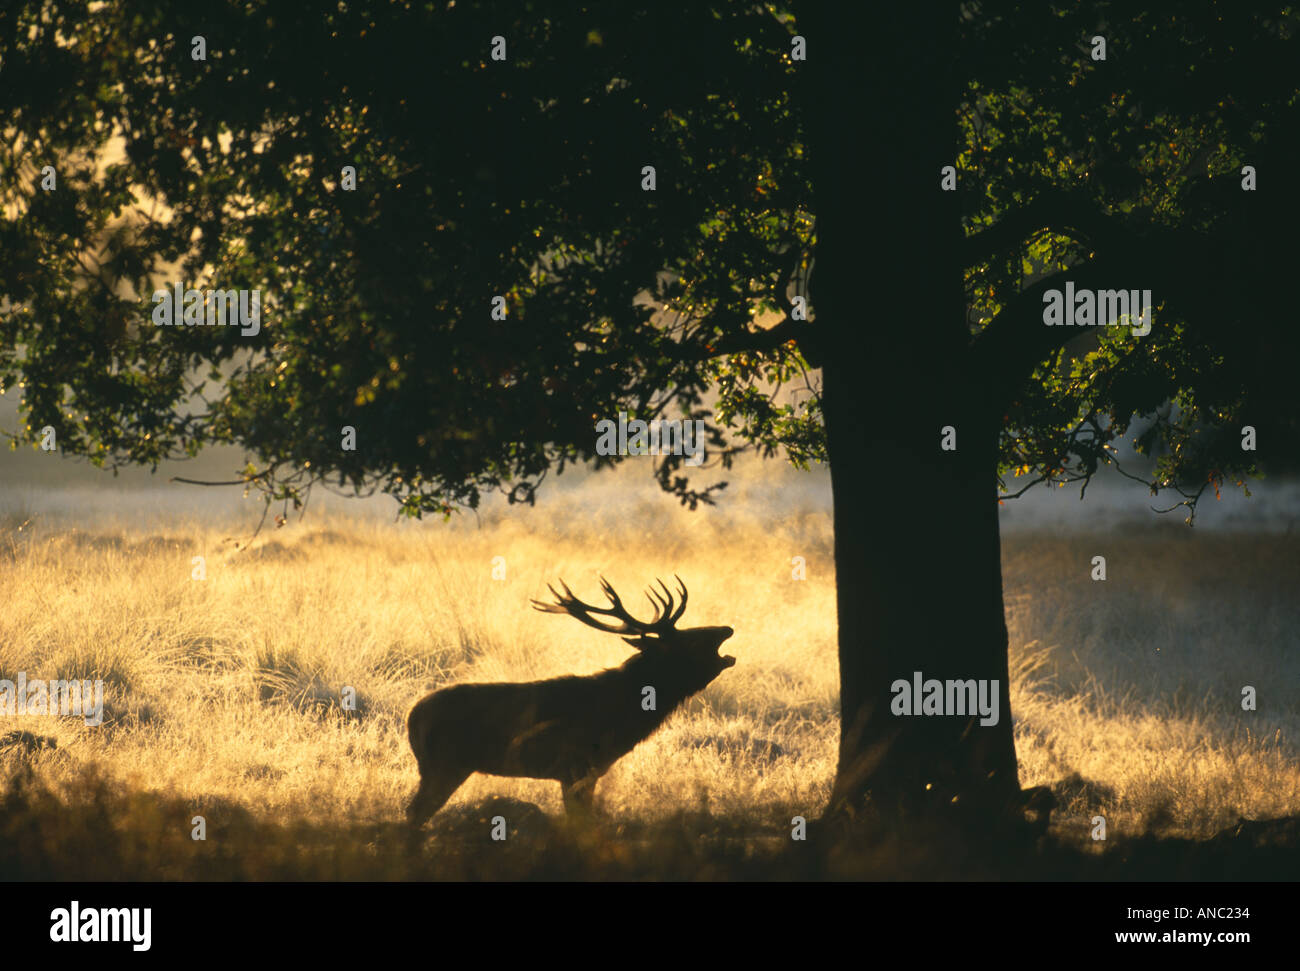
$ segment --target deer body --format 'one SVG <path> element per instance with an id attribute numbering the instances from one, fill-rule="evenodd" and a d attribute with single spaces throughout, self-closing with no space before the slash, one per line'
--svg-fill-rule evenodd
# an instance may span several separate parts
<path id="1" fill-rule="evenodd" d="M 588 607 L 569 595 L 556 604 L 534 604 L 550 612 L 567 612 L 601 630 L 639 635 L 627 640 L 640 651 L 620 666 L 590 675 L 521 683 L 459 684 L 430 693 L 413 708 L 408 719 L 409 739 L 420 770 L 421 785 L 408 809 L 409 822 L 418 826 L 437 811 L 473 772 L 560 781 L 566 811 L 590 810 L 596 781 L 619 759 L 657 729 L 675 709 L 736 661 L 719 655 L 716 648 L 734 632 L 726 626 L 677 631 L 673 625 L 685 607 L 685 587 L 681 606 L 674 615 L 671 598 L 659 598 L 655 620 L 644 624 L 627 617 L 611 588 L 604 584 L 615 610 Z M 618 628 L 589 617 L 592 612 L 619 617 Z M 654 708 L 648 708 L 646 687 L 654 688 Z"/>

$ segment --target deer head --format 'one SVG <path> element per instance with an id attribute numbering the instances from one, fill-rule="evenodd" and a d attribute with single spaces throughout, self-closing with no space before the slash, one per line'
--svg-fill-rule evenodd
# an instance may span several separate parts
<path id="1" fill-rule="evenodd" d="M 737 662 L 733 656 L 717 654 L 721 644 L 734 634 L 732 627 L 718 626 L 681 629 L 675 627 L 687 607 L 688 593 L 683 580 L 675 576 L 680 590 L 680 603 L 675 605 L 674 597 L 662 580 L 657 581 L 661 590 L 650 587 L 646 592 L 655 613 L 649 621 L 642 621 L 630 616 L 610 582 L 600 577 L 601 587 L 610 603 L 610 607 L 598 607 L 581 602 L 561 580 L 562 594 L 549 584 L 555 603 L 532 601 L 534 608 L 545 612 L 569 614 L 586 625 L 605 632 L 617 634 L 647 658 L 686 668 L 707 676 L 706 683 Z"/>

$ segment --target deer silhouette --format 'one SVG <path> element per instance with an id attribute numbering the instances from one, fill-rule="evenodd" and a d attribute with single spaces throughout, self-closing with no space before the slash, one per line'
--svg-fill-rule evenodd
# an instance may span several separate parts
<path id="1" fill-rule="evenodd" d="M 721 644 L 735 633 L 731 627 L 675 628 L 687 606 L 688 593 L 679 576 L 679 605 L 663 581 L 646 591 L 656 613 L 648 622 L 631 617 L 612 586 L 601 577 L 600 584 L 611 606 L 598 608 L 581 602 L 561 579 L 562 595 L 548 584 L 555 603 L 532 602 L 536 610 L 568 614 L 590 627 L 623 636 L 638 652 L 618 667 L 587 676 L 570 676 L 524 683 L 474 683 L 449 686 L 429 694 L 414 706 L 408 718 L 408 735 L 421 774 L 420 786 L 407 811 L 408 822 L 417 827 L 439 810 L 472 772 L 560 781 L 566 814 L 591 811 L 595 784 L 611 765 L 656 730 L 676 708 L 736 662 L 734 657 L 717 654 Z"/>

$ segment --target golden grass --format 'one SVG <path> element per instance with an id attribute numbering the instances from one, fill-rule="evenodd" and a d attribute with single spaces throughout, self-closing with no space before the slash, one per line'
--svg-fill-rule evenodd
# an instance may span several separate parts
<path id="1" fill-rule="evenodd" d="M 1004 544 L 1007 612 L 1013 655 L 1027 671 L 1012 681 L 1022 784 L 1052 784 L 1075 772 L 1094 785 L 1068 787 L 1065 815 L 1105 815 L 1110 833 L 1134 832 L 1147 826 L 1172 835 L 1205 836 L 1244 817 L 1259 818 L 1300 813 L 1300 650 L 1300 606 L 1295 595 L 1300 569 L 1300 542 L 1293 536 L 1206 533 L 1165 522 L 1149 528 L 1085 536 L 1015 537 Z M 1106 556 L 1108 579 L 1101 583 L 1088 580 L 1092 556 Z M 1249 685 L 1258 691 L 1257 711 L 1242 711 L 1242 687 Z"/>
<path id="2" fill-rule="evenodd" d="M 515 517 L 453 523 L 393 524 L 333 513 L 266 534 L 241 552 L 213 525 L 173 523 L 155 532 L 132 526 L 77 528 L 15 514 L 0 525 L 0 678 L 105 678 L 105 725 L 90 729 L 74 718 L 0 718 L 0 734 L 21 728 L 58 739 L 56 750 L 0 753 L 0 778 L 10 777 L 22 758 L 45 785 L 71 793 L 95 772 L 130 792 L 152 791 L 195 814 L 297 819 L 314 826 L 397 822 L 418 778 L 403 730 L 405 713 L 429 688 L 457 681 L 533 679 L 618 665 L 628 654 L 621 640 L 527 607 L 557 576 L 594 598 L 597 572 L 609 577 L 628 598 L 653 577 L 680 574 L 691 590 L 688 625 L 729 624 L 738 632 L 728 648 L 740 661 L 605 776 L 597 790 L 598 805 L 610 816 L 647 822 L 703 810 L 781 836 L 795 813 L 815 818 L 829 796 L 838 736 L 834 582 L 829 518 L 814 511 L 790 515 L 774 527 L 717 512 L 685 513 L 652 498 L 632 499 L 613 516 L 594 515 L 576 497 Z M 1004 554 L 1017 741 L 1023 785 L 1058 784 L 1063 803 L 1053 830 L 1084 842 L 1095 814 L 1105 815 L 1111 837 L 1156 828 L 1172 835 L 1205 836 L 1237 819 L 1300 813 L 1300 659 L 1294 589 L 1300 546 L 1292 537 L 1208 534 L 1163 524 L 1143 533 L 1009 537 Z M 553 815 L 562 811 L 555 783 L 473 776 L 446 810 L 463 811 L 492 796 L 524 800 Z M 1259 691 L 1259 711 L 1241 712 L 1239 691 L 1248 683 Z M 1110 579 L 1091 582 L 1089 560 L 1105 554 Z M 808 580 L 791 580 L 792 556 L 807 559 Z M 357 711 L 338 707 L 344 685 L 356 689 Z M 206 557 L 206 580 L 191 580 L 193 556 Z M 504 557 L 506 578 L 493 580 L 493 557 Z"/>

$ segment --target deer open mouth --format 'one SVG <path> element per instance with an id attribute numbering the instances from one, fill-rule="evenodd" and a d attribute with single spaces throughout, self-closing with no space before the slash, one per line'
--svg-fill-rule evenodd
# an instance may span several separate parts
<path id="1" fill-rule="evenodd" d="M 720 655 L 720 659 L 724 662 L 724 667 L 732 667 L 736 662 L 736 658 L 729 655 Z"/>

